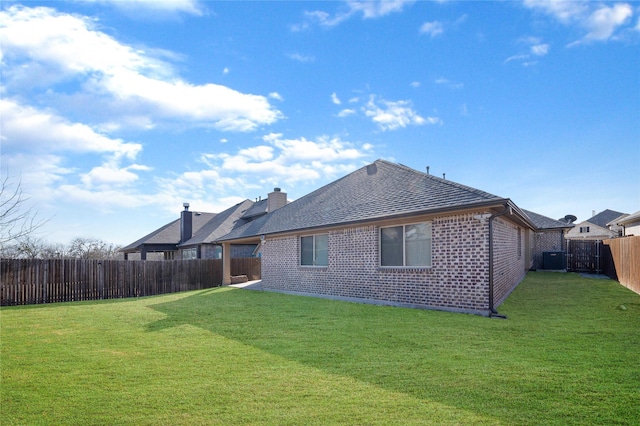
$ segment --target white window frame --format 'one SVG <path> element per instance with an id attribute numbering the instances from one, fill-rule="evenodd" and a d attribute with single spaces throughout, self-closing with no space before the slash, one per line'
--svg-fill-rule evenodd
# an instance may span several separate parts
<path id="1" fill-rule="evenodd" d="M 324 268 L 328 266 L 328 262 L 329 242 L 328 233 L 317 233 L 319 234 L 302 235 L 299 239 L 299 264 L 301 267 Z M 317 264 L 317 260 L 316 239 L 319 236 L 326 236 L 327 240 L 327 264 Z M 303 238 L 312 238 L 313 243 L 312 248 L 313 259 L 312 260 L 312 264 L 303 264 L 302 247 L 302 242 Z"/>
<path id="2" fill-rule="evenodd" d="M 400 268 L 409 269 L 429 269 L 433 267 L 433 229 L 432 222 L 428 221 L 423 222 L 416 222 L 404 224 L 393 225 L 380 227 L 378 233 L 378 241 L 379 255 L 378 264 L 380 268 L 387 269 L 396 269 Z M 430 244 L 429 265 L 411 265 L 407 266 L 407 253 L 406 228 L 415 225 L 428 225 L 430 231 L 429 246 Z M 403 265 L 382 265 L 382 233 L 383 229 L 394 228 L 398 227 L 402 227 L 402 257 Z"/>

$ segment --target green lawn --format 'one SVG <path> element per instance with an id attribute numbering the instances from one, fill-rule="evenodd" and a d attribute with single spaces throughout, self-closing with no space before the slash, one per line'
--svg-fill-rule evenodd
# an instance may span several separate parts
<path id="1" fill-rule="evenodd" d="M 154 425 L 163 424 L 273 425 L 344 424 L 480 424 L 501 425 L 638 424 L 640 417 L 640 296 L 609 280 L 584 279 L 574 274 L 531 273 L 499 309 L 507 320 L 460 314 L 358 304 L 264 292 L 222 288 L 146 298 L 2 308 L 0 314 L 1 380 L 0 420 L 2 424 Z"/>

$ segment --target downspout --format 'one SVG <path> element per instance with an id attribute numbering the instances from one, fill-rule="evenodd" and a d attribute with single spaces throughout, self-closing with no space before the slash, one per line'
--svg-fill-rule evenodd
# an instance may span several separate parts
<path id="1" fill-rule="evenodd" d="M 489 317 L 494 318 L 499 318 L 506 319 L 506 316 L 502 315 L 497 312 L 494 307 L 494 271 L 493 260 L 494 256 L 493 241 L 493 220 L 497 217 L 507 214 L 511 210 L 507 203 L 504 206 L 504 211 L 491 215 L 489 219 L 489 253 Z"/>

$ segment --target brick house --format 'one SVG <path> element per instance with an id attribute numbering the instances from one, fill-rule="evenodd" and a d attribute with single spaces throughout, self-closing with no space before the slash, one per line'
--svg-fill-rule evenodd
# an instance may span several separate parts
<path id="1" fill-rule="evenodd" d="M 554 252 L 563 252 L 562 257 L 566 251 L 566 234 L 575 226 L 572 222 L 576 219 L 575 216 L 568 215 L 561 220 L 555 220 L 528 210 L 523 210 L 536 226 L 536 230 L 533 236 L 532 259 L 532 269 L 546 269 L 544 263 L 543 257 L 545 252 L 553 253 Z"/>
<path id="2" fill-rule="evenodd" d="M 286 194 L 276 188 L 273 192 L 269 194 L 267 198 L 254 201 L 246 200 L 231 207 L 220 213 L 214 213 L 194 212 L 189 210 L 189 204 L 185 203 L 180 218 L 169 223 L 121 249 L 127 259 L 133 260 L 137 259 L 146 260 L 149 256 L 155 260 L 188 259 L 218 259 L 222 257 L 222 246 L 215 241 L 236 228 L 247 224 L 286 204 L 287 202 Z M 259 240 L 245 244 L 234 244 L 230 250 L 230 258 L 253 257 Z"/>
<path id="3" fill-rule="evenodd" d="M 536 227 L 528 215 L 508 199 L 379 159 L 358 170 L 247 224 L 236 228 L 218 240 L 226 254 L 233 244 L 261 243 L 263 289 L 373 303 L 444 310 L 496 316 L 496 309 L 523 278 L 532 264 L 533 235 Z M 224 281 L 228 284 L 230 278 L 228 262 L 224 262 Z"/>

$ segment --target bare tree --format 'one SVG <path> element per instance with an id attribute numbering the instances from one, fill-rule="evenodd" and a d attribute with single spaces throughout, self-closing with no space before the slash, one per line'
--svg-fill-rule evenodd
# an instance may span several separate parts
<path id="1" fill-rule="evenodd" d="M 10 258 L 35 259 L 47 259 L 64 258 L 68 257 L 68 249 L 64 244 L 56 243 L 51 243 L 41 238 L 37 238 L 31 235 L 26 236 L 21 238 L 2 248 L 1 257 Z"/>
<path id="2" fill-rule="evenodd" d="M 3 250 L 6 245 L 31 235 L 44 225 L 48 221 L 38 217 L 38 213 L 32 207 L 27 204 L 28 198 L 24 195 L 20 180 L 16 181 L 7 176 L 1 179 L 0 188 L 0 250 Z"/>
<path id="3" fill-rule="evenodd" d="M 89 259 L 116 259 L 119 255 L 120 246 L 105 242 L 96 238 L 88 237 L 75 237 L 69 245 L 68 252 L 69 256 L 78 258 Z"/>

